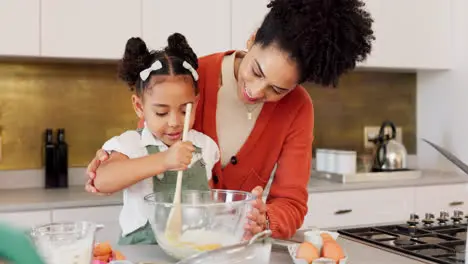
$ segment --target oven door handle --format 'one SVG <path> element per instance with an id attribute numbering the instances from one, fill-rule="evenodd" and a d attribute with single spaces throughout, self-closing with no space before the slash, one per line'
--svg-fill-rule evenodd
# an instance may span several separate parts
<path id="1" fill-rule="evenodd" d="M 464 202 L 462 201 L 452 201 L 454 202 L 450 202 L 449 205 L 452 206 L 459 206 L 464 205 Z"/>
<path id="2" fill-rule="evenodd" d="M 334 213 L 336 215 L 340 215 L 347 214 L 352 212 L 352 209 L 341 209 L 343 210 L 339 210 Z"/>

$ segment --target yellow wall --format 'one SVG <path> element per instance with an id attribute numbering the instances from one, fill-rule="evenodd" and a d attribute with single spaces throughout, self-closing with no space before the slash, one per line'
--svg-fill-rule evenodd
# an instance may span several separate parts
<path id="1" fill-rule="evenodd" d="M 65 128 L 67 140 L 69 144 L 69 166 L 85 166 L 107 139 L 126 130 L 136 128 L 137 120 L 132 108 L 130 99 L 131 93 L 124 84 L 116 77 L 116 64 L 67 63 L 59 62 L 13 62 L 0 62 L 0 132 L 3 140 L 2 149 L 3 158 L 0 162 L 0 169 L 22 169 L 41 168 L 43 133 L 46 128 Z M 343 78 L 339 90 L 324 89 L 306 85 L 314 101 L 316 120 L 315 128 L 316 142 L 315 147 L 328 147 L 361 149 L 363 136 L 362 128 L 365 124 L 378 125 L 385 117 L 394 120 L 398 126 L 404 126 L 404 139 L 410 153 L 415 152 L 415 115 L 416 85 L 415 74 L 355 72 Z"/>

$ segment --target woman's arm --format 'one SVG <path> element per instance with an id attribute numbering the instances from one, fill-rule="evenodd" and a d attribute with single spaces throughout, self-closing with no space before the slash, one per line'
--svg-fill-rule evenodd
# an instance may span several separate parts
<path id="1" fill-rule="evenodd" d="M 128 156 L 118 152 L 112 152 L 109 157 L 109 159 L 104 162 L 97 168 L 96 175 L 97 176 L 94 180 L 94 185 L 100 192 L 111 193 L 122 190 L 140 181 L 162 173 L 166 171 L 165 158 L 166 153 L 162 152 L 135 159 L 129 159 Z"/>
<path id="2" fill-rule="evenodd" d="M 313 128 L 314 119 L 312 102 L 309 98 L 299 110 L 292 124 L 288 135 L 282 148 L 274 180 L 271 187 L 267 204 L 267 212 L 270 228 L 273 233 L 273 237 L 280 238 L 291 238 L 302 225 L 307 211 L 308 192 L 307 187 L 309 181 L 312 156 Z"/>

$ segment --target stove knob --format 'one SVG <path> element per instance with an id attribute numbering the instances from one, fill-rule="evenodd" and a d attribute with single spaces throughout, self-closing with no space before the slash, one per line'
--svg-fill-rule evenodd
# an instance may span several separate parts
<path id="1" fill-rule="evenodd" d="M 447 219 L 447 221 L 449 217 L 449 213 L 445 211 L 441 211 L 440 214 L 440 218 L 443 219 Z"/>
<path id="2" fill-rule="evenodd" d="M 440 213 L 440 217 L 437 219 L 439 223 L 440 224 L 444 224 L 449 221 L 449 217 L 450 217 L 448 212 L 442 211 Z"/>
<path id="3" fill-rule="evenodd" d="M 411 214 L 410 216 L 410 220 L 418 220 L 419 218 L 420 217 L 416 214 Z"/>
<path id="4" fill-rule="evenodd" d="M 435 216 L 433 214 L 427 213 L 426 212 L 425 217 L 422 221 L 425 225 L 430 225 L 434 223 L 434 218 Z"/>
<path id="5" fill-rule="evenodd" d="M 450 218 L 453 220 L 454 224 L 456 224 L 460 223 L 463 219 L 463 212 L 458 210 L 455 210 L 452 217 Z"/>
<path id="6" fill-rule="evenodd" d="M 416 214 L 412 214 L 411 213 L 410 218 L 407 222 L 408 225 L 411 226 L 416 226 L 419 222 L 419 216 Z"/>
<path id="7" fill-rule="evenodd" d="M 463 212 L 459 210 L 455 210 L 454 212 L 454 216 L 459 217 L 463 217 L 464 213 Z"/>

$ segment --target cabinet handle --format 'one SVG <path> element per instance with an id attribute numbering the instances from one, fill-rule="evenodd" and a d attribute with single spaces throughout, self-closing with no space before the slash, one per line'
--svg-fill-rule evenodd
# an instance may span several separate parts
<path id="1" fill-rule="evenodd" d="M 352 209 L 346 209 L 342 210 L 339 210 L 334 213 L 335 215 L 339 215 L 351 213 L 352 211 Z"/>
<path id="2" fill-rule="evenodd" d="M 462 201 L 454 201 L 448 204 L 451 206 L 459 206 L 464 205 L 464 202 Z"/>

